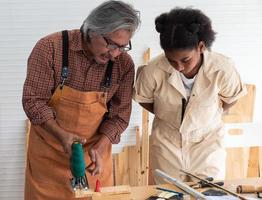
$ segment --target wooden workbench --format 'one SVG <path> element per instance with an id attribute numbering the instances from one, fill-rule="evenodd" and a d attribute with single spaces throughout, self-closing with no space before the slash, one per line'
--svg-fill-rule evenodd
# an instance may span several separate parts
<path id="1" fill-rule="evenodd" d="M 143 186 L 145 187 L 139 186 L 141 187 L 131 187 L 131 196 L 130 200 L 144 200 L 148 198 L 150 196 L 159 193 L 159 190 L 155 190 L 156 186 Z M 262 185 L 262 178 L 246 178 L 248 179 L 238 180 L 229 180 L 225 181 L 225 183 L 224 187 L 230 190 L 231 191 L 236 192 L 236 188 L 237 186 L 242 184 L 245 185 Z M 163 187 L 177 190 L 178 191 L 182 191 L 178 189 L 173 185 L 168 185 L 168 184 L 166 185 L 161 185 L 161 187 Z M 258 197 L 254 194 L 242 194 L 242 196 L 255 198 Z"/>
<path id="2" fill-rule="evenodd" d="M 105 195 L 104 194 L 100 195 L 95 195 L 93 196 L 93 200 L 144 200 L 153 195 L 157 195 L 160 191 L 155 188 L 157 187 L 161 187 L 171 189 L 178 191 L 182 191 L 173 185 L 169 184 L 164 184 L 166 185 L 161 185 L 155 186 L 157 185 L 146 186 L 130 187 L 130 192 L 128 193 L 123 194 Z M 236 187 L 241 184 L 246 185 L 262 185 L 262 178 L 247 178 L 249 179 L 237 180 L 229 180 L 225 181 L 225 183 L 224 187 L 234 192 L 236 192 Z M 254 194 L 245 194 L 241 196 L 252 197 L 256 197 L 256 195 Z M 189 197 L 185 199 L 193 199 Z M 117 187 L 118 186 L 114 187 L 117 188 Z"/>

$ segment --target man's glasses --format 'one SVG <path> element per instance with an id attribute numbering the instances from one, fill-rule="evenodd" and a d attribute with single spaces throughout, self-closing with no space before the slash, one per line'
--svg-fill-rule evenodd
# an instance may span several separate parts
<path id="1" fill-rule="evenodd" d="M 130 43 L 126 46 L 121 46 L 117 44 L 112 41 L 111 42 L 108 38 L 104 37 L 103 38 L 106 42 L 107 43 L 106 47 L 107 49 L 112 50 L 119 49 L 120 52 L 124 52 L 129 51 L 132 49 L 131 41 L 128 42 Z"/>

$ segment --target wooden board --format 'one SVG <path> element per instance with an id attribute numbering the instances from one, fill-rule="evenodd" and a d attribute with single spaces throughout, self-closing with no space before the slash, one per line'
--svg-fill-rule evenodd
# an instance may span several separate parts
<path id="1" fill-rule="evenodd" d="M 126 185 L 121 185 L 123 186 L 106 187 L 102 187 L 101 190 L 101 192 L 95 192 L 92 190 L 76 190 L 75 193 L 75 197 L 77 198 L 90 197 L 90 199 L 95 200 L 101 200 L 122 199 L 129 199 L 131 194 L 131 190 L 130 186 Z"/>
<path id="2" fill-rule="evenodd" d="M 236 148 L 226 148 L 227 153 L 226 168 L 226 179 L 236 179 L 250 177 L 260 177 L 259 168 L 259 151 L 258 147 L 246 147 L 242 148 L 238 147 Z M 255 85 L 245 84 L 248 94 L 240 99 L 239 99 L 237 103 L 233 106 L 224 114 L 223 119 L 224 123 L 244 123 L 253 121 L 253 116 L 255 105 L 256 88 Z M 237 136 L 243 134 L 243 129 L 229 129 L 228 134 Z"/>
<path id="3" fill-rule="evenodd" d="M 258 153 L 259 151 L 258 155 L 258 159 L 259 173 L 259 177 L 262 177 L 262 147 L 259 147 L 259 149 Z"/>
<path id="4" fill-rule="evenodd" d="M 143 109 L 142 110 L 142 134 L 141 153 L 141 185 L 143 186 L 147 186 L 149 181 L 148 178 L 149 180 L 149 113 L 147 110 Z M 144 64 L 148 64 L 148 63 L 150 59 L 150 48 L 148 48 L 146 52 L 144 54 Z"/>
<path id="5" fill-rule="evenodd" d="M 123 152 L 117 154 L 113 156 L 114 158 L 114 184 L 117 185 L 129 185 L 129 167 L 127 163 L 129 158 L 128 153 L 129 152 L 128 149 L 130 148 L 134 148 L 134 146 L 130 147 L 124 147 Z"/>
<path id="6" fill-rule="evenodd" d="M 256 93 L 256 89 L 255 85 L 247 84 L 245 84 L 248 94 L 238 100 L 236 104 L 229 109 L 224 115 L 223 117 L 223 121 L 226 123 L 235 123 L 252 122 L 253 120 L 254 106 Z"/>
<path id="7" fill-rule="evenodd" d="M 244 148 L 240 147 L 238 148 L 228 148 L 226 149 L 227 153 L 226 164 L 226 180 L 237 179 L 242 179 L 247 177 L 247 173 L 249 154 L 249 148 L 247 147 Z"/>
<path id="8" fill-rule="evenodd" d="M 247 173 L 247 177 L 258 177 L 260 176 L 259 171 L 259 147 L 250 147 L 249 152 L 248 166 Z"/>
<path id="9" fill-rule="evenodd" d="M 134 146 L 130 146 L 124 147 L 124 151 L 115 155 L 114 156 L 114 175 L 115 185 L 122 185 L 124 184 L 132 186 L 140 186 L 141 184 L 141 162 L 140 157 L 141 159 L 140 140 L 140 136 L 139 129 L 140 128 L 136 127 L 136 145 Z"/>
<path id="10" fill-rule="evenodd" d="M 135 186 L 141 186 L 141 159 L 140 142 L 140 138 L 139 127 L 136 127 L 136 145 L 135 147 L 131 149 L 130 147 L 129 152 L 129 158 L 128 162 L 129 170 L 129 176 L 130 184 L 128 185 Z"/>
<path id="11" fill-rule="evenodd" d="M 149 126 L 149 113 L 147 110 L 143 109 L 142 114 L 142 134 L 141 153 L 141 185 L 147 186 L 148 185 L 149 169 Z"/>

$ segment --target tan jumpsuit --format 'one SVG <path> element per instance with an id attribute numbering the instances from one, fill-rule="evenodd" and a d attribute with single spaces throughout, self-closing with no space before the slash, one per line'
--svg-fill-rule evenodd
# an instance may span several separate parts
<path id="1" fill-rule="evenodd" d="M 222 116 L 223 111 L 222 106 L 222 101 L 230 104 L 246 94 L 246 90 L 231 60 L 223 55 L 213 52 L 205 51 L 203 55 L 204 59 L 203 63 L 199 70 L 189 99 L 182 118 L 182 99 L 187 99 L 186 92 L 179 73 L 169 63 L 163 54 L 152 60 L 147 66 L 143 67 L 136 80 L 133 97 L 138 103 L 154 103 L 154 113 L 155 115 L 152 127 L 152 133 L 150 141 L 150 164 L 153 170 L 159 169 L 167 173 L 175 178 L 186 180 L 186 177 L 181 174 L 178 170 L 182 169 L 203 177 L 211 176 L 217 179 L 223 179 L 225 174 L 225 160 L 226 156 L 223 139 L 225 133 L 223 129 Z M 157 184 L 166 182 L 161 178 L 154 176 L 154 179 Z"/>

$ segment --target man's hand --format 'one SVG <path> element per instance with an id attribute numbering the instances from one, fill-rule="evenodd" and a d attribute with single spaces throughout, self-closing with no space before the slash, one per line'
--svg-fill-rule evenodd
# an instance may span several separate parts
<path id="1" fill-rule="evenodd" d="M 102 134 L 100 138 L 96 143 L 92 145 L 88 152 L 90 157 L 91 163 L 88 167 L 87 165 L 87 169 L 94 177 L 94 175 L 102 173 L 104 167 L 103 164 L 103 156 L 106 152 L 108 149 L 109 145 L 111 145 L 111 142 L 108 137 Z"/>
<path id="2" fill-rule="evenodd" d="M 69 154 L 71 157 L 72 149 L 72 145 L 74 142 L 78 142 L 83 144 L 83 146 L 86 142 L 86 139 L 80 137 L 76 135 L 72 134 L 68 132 L 65 132 L 65 133 L 61 139 L 61 142 L 65 152 Z"/>
<path id="3" fill-rule="evenodd" d="M 58 139 L 61 143 L 63 147 L 65 152 L 69 154 L 71 157 L 71 147 L 73 143 L 74 142 L 78 142 L 84 144 L 86 143 L 86 139 L 82 138 L 67 131 L 60 127 L 54 119 L 51 119 L 47 121 L 42 125 L 41 125 L 44 129 Z"/>

